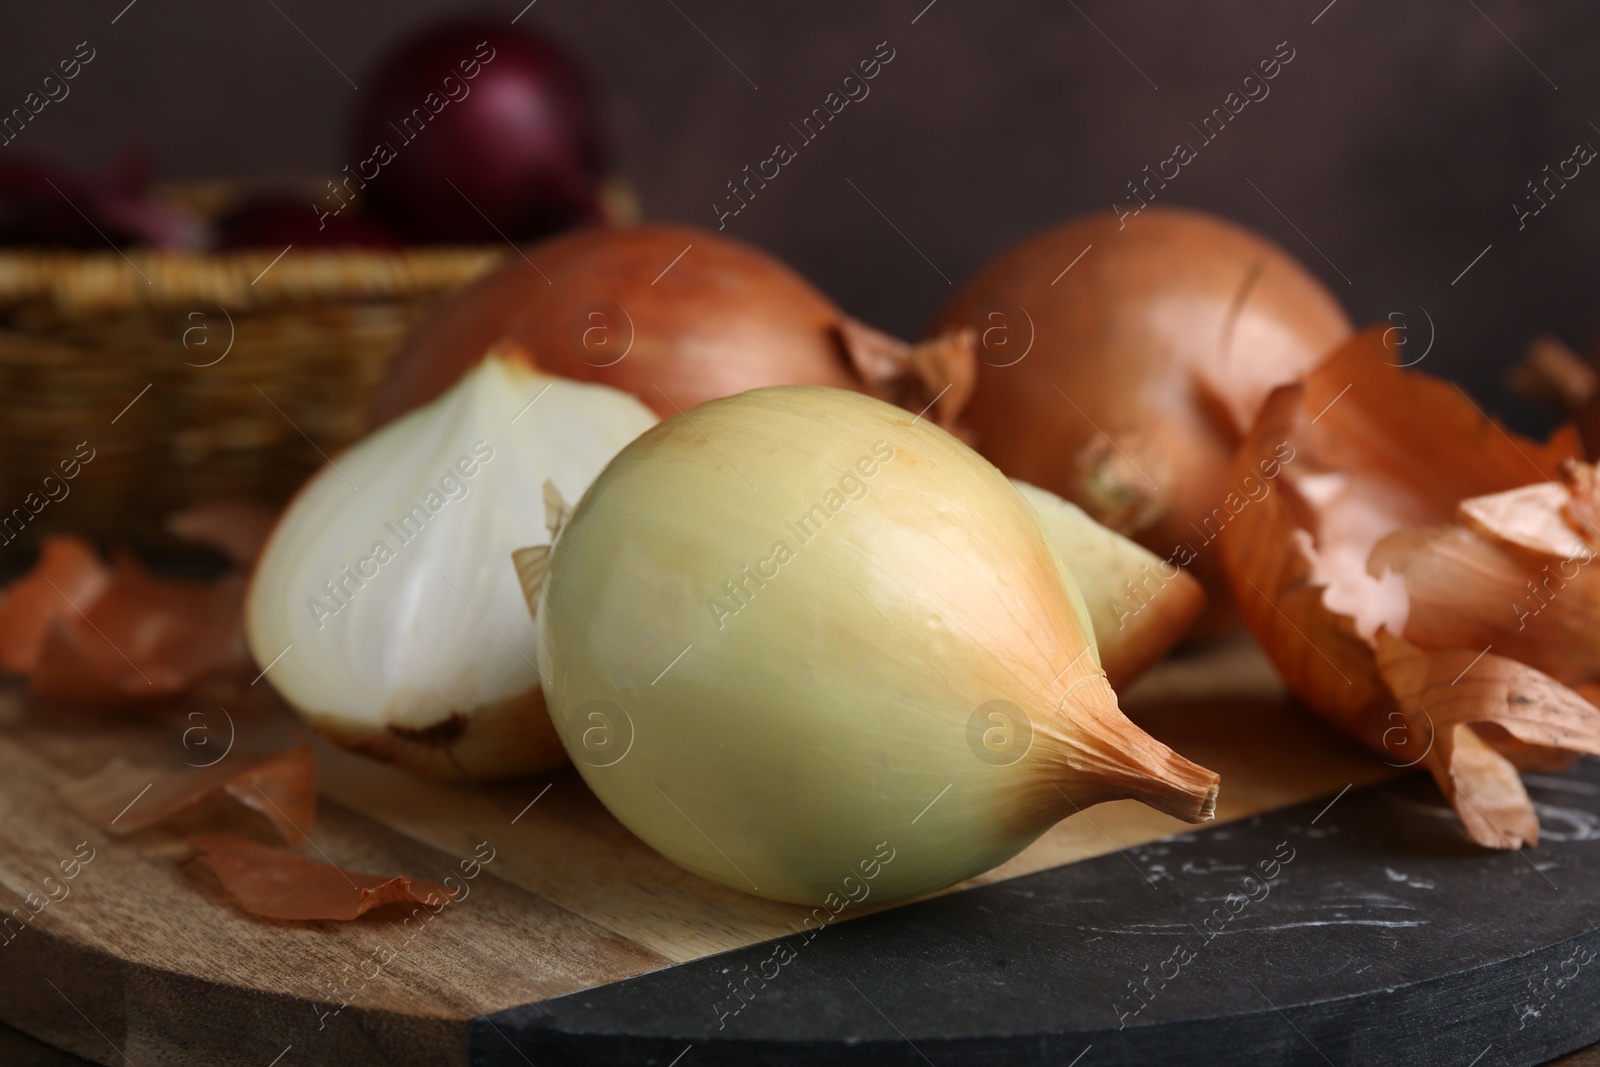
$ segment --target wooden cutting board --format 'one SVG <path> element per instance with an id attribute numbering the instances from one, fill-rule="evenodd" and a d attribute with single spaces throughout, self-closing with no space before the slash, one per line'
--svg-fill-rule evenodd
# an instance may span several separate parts
<path id="1" fill-rule="evenodd" d="M 49 905 L 0 946 L 0 1018 L 43 1040 L 104 1064 L 182 1062 L 256 1065 L 334 1062 L 467 1063 L 469 1033 L 489 1016 L 791 934 L 806 910 L 750 897 L 683 872 L 648 849 L 608 815 L 573 772 L 488 787 L 435 784 L 327 747 L 318 748 L 321 806 L 303 853 L 354 869 L 442 880 L 467 858 L 492 854 L 465 897 L 419 927 L 381 909 L 354 922 L 292 924 L 257 919 L 239 911 L 209 872 L 191 862 L 182 835 L 205 829 L 241 830 L 270 841 L 264 821 L 225 800 L 130 836 L 114 836 L 60 803 L 58 790 L 119 756 L 135 763 L 181 765 L 194 751 L 188 713 L 166 721 L 86 716 L 37 706 L 15 689 L 0 694 L 0 893 L 9 908 L 84 848 L 94 850 L 62 899 Z M 1267 664 L 1247 645 L 1163 665 L 1123 700 L 1131 715 L 1157 737 L 1223 775 L 1217 821 L 1223 823 L 1391 778 L 1397 773 L 1288 703 Z M 1144 806 L 1122 801 L 1067 819 L 1013 861 L 946 892 L 959 893 L 1160 839 L 1187 827 Z M 249 724 L 255 740 L 291 738 L 298 727 L 287 715 L 268 715 Z M 228 741 L 220 709 L 205 709 L 213 746 Z"/>

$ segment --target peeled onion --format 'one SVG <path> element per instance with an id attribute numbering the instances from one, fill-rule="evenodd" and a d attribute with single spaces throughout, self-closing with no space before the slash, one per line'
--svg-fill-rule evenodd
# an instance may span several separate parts
<path id="1" fill-rule="evenodd" d="M 1192 569 L 1212 596 L 1213 608 L 1199 626 L 1206 633 L 1228 626 L 1227 588 L 1214 538 L 1226 521 L 1233 452 L 1271 389 L 1300 375 L 1352 332 L 1346 315 L 1326 288 L 1276 245 L 1236 225 L 1195 211 L 1149 207 L 1123 229 L 1111 213 L 1083 217 L 1033 237 L 999 255 L 975 275 L 934 319 L 933 334 L 966 327 L 978 331 L 978 385 L 964 417 L 981 452 L 1009 474 L 1057 493 L 1164 558 Z"/>
<path id="2" fill-rule="evenodd" d="M 436 776 L 489 778 L 534 772 L 565 760 L 544 710 L 532 629 L 508 554 L 546 528 L 537 489 L 546 479 L 576 498 L 619 448 L 656 421 L 636 400 L 615 390 L 539 374 L 512 350 L 495 349 L 443 396 L 368 436 L 324 466 L 291 501 L 269 539 L 253 576 L 246 606 L 246 639 L 266 678 L 304 718 L 337 743 Z"/>
<path id="3" fill-rule="evenodd" d="M 701 229 L 650 224 L 629 229 L 591 229 L 569 233 L 533 247 L 449 300 L 418 329 L 394 361 L 376 399 L 373 418 L 380 423 L 430 399 L 455 382 L 489 345 L 510 336 L 526 349 L 541 371 L 624 389 L 663 417 L 719 397 L 770 384 L 823 385 L 865 391 L 951 426 L 971 391 L 974 368 L 970 337 L 958 334 L 911 347 L 853 320 L 793 270 L 757 249 Z"/>
<path id="4" fill-rule="evenodd" d="M 629 829 L 673 861 L 706 878 L 768 898 L 830 906 L 866 887 L 874 904 L 929 892 L 1002 863 L 1063 817 L 1100 801 L 1131 797 L 1190 822 L 1211 818 L 1219 779 L 1140 731 L 1122 715 L 1097 660 L 1087 611 L 1027 500 L 992 465 L 927 420 L 858 394 L 832 388 L 766 388 L 705 404 L 645 433 L 612 461 L 570 515 L 560 515 L 555 542 L 515 554 L 535 618 L 547 702 L 561 738 L 594 793 Z"/>

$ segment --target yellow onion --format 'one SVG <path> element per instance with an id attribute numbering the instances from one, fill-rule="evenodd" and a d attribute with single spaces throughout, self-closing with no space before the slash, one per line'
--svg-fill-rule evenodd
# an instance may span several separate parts
<path id="1" fill-rule="evenodd" d="M 822 385 L 859 390 L 895 402 L 951 428 L 970 394 L 974 375 L 971 334 L 962 331 L 911 346 L 850 317 L 804 278 L 776 258 L 718 233 L 693 227 L 653 224 L 622 228 L 585 228 L 541 242 L 439 304 L 397 354 L 375 396 L 372 417 L 380 423 L 431 398 L 459 378 L 487 346 L 506 336 L 517 341 L 542 371 L 626 390 L 663 417 L 712 399 L 767 385 Z"/>
<path id="2" fill-rule="evenodd" d="M 1578 753 L 1600 753 L 1600 711 L 1587 698 L 1600 695 L 1600 654 L 1595 653 L 1600 591 L 1590 563 L 1600 545 L 1593 469 L 1574 464 L 1579 444 L 1569 427 L 1545 444 L 1510 435 L 1453 385 L 1398 366 L 1403 354 L 1387 330 L 1359 333 L 1300 382 L 1273 392 L 1238 455 L 1236 473 L 1256 471 L 1262 462 L 1281 461 L 1275 491 L 1242 509 L 1221 537 L 1222 554 L 1241 614 L 1297 696 L 1338 727 L 1372 747 L 1393 765 L 1428 768 L 1474 840 L 1487 847 L 1514 848 L 1538 842 L 1538 821 L 1517 771 L 1565 767 Z"/>
<path id="3" fill-rule="evenodd" d="M 256 565 L 245 609 L 248 646 L 271 684 L 307 720 L 337 743 L 431 774 L 447 777 L 501 777 L 560 765 L 565 758 L 544 711 L 531 625 L 507 554 L 543 529 L 543 510 L 532 488 L 549 479 L 564 492 L 578 494 L 624 444 L 656 421 L 646 408 L 621 391 L 538 374 L 517 351 L 495 349 L 443 395 L 366 437 L 323 467 L 288 505 Z"/>
<path id="4" fill-rule="evenodd" d="M 1206 596 L 1199 582 L 1187 572 L 1091 518 L 1084 510 L 1039 487 L 1013 479 L 1013 484 L 1034 508 L 1042 529 L 1081 592 L 1088 614 L 1099 658 L 1113 689 L 1119 689 L 1154 664 L 1191 629 L 1206 607 Z"/>
<path id="5" fill-rule="evenodd" d="M 1349 320 L 1327 288 L 1279 246 L 1240 226 L 1196 211 L 1151 207 L 1126 224 L 1108 212 L 1087 215 L 1032 236 L 995 257 L 962 286 L 934 320 L 930 337 L 966 328 L 979 334 L 977 387 L 963 418 L 979 450 L 1009 474 L 1055 492 L 1199 578 L 1213 602 L 1198 631 L 1214 635 L 1236 626 L 1215 545 L 1216 510 L 1235 487 L 1230 481 L 1232 455 L 1270 390 L 1303 374 L 1352 331 Z"/>
<path id="6" fill-rule="evenodd" d="M 557 507 L 555 542 L 515 554 L 535 620 L 547 702 L 563 743 L 594 792 L 627 827 L 673 861 L 705 877 L 764 897 L 815 904 L 850 897 L 869 881 L 873 901 L 905 898 L 945 886 L 1004 862 L 1058 820 L 1092 804 L 1129 796 L 1190 822 L 1211 818 L 1219 779 L 1145 734 L 1124 717 L 1097 661 L 1088 612 L 1028 502 L 993 466 L 930 421 L 857 393 L 818 387 L 775 387 L 707 403 L 647 431 L 609 464 L 570 516 Z"/>

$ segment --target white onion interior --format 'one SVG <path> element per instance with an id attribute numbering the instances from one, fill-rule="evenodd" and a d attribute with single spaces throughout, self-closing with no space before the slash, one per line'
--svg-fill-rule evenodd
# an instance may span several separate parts
<path id="1" fill-rule="evenodd" d="M 290 504 L 263 553 L 252 583 L 246 622 L 250 650 L 281 694 L 307 716 L 366 726 L 423 729 L 488 702 L 529 690 L 538 684 L 531 621 L 509 556 L 515 547 L 548 542 L 541 486 L 549 478 L 568 499 L 576 500 L 615 453 L 657 420 L 641 403 L 619 391 L 538 374 L 518 359 L 491 355 L 439 399 L 382 428 L 324 465 Z M 437 504 L 425 522 L 398 523 L 415 506 Z M 324 589 L 325 580 L 345 586 L 342 607 Z M 380 565 L 372 550 L 381 540 L 394 556 Z M 313 600 L 338 610 L 329 616 L 313 609 Z"/>

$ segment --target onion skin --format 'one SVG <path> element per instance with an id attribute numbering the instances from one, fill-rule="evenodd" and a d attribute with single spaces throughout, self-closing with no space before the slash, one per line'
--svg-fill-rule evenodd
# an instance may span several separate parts
<path id="1" fill-rule="evenodd" d="M 1166 559 L 1185 543 L 1194 547 L 1191 568 L 1213 599 L 1196 633 L 1214 636 L 1236 625 L 1218 552 L 1206 543 L 1203 521 L 1236 487 L 1230 475 L 1234 450 L 1271 389 L 1300 376 L 1351 333 L 1351 323 L 1332 295 L 1292 257 L 1257 234 L 1200 212 L 1151 206 L 1123 229 L 1112 214 L 1086 215 L 1017 244 L 982 268 L 935 318 L 933 334 L 966 327 L 980 332 L 978 386 L 964 417 L 975 436 L 975 447 L 1008 474 L 1054 492 Z M 1019 358 L 1032 320 L 1032 346 Z"/>
<path id="2" fill-rule="evenodd" d="M 712 399 L 768 385 L 817 385 L 865 391 L 917 411 L 933 402 L 929 416 L 950 427 L 971 391 L 975 363 L 969 337 L 960 335 L 912 348 L 853 320 L 787 265 L 754 248 L 690 226 L 647 225 L 634 228 L 580 230 L 538 244 L 454 296 L 423 323 L 396 357 L 374 401 L 373 421 L 381 424 L 431 399 L 455 382 L 492 345 L 505 336 L 517 340 L 545 373 L 622 388 L 664 418 Z"/>
<path id="3" fill-rule="evenodd" d="M 1592 702 L 1600 676 L 1592 625 L 1600 598 L 1579 560 L 1593 559 L 1590 523 L 1596 514 L 1593 469 L 1572 464 L 1579 442 L 1569 426 L 1544 443 L 1515 437 L 1490 421 L 1458 387 L 1416 371 L 1402 370 L 1403 351 L 1377 326 L 1354 337 L 1299 382 L 1273 391 L 1237 456 L 1240 475 L 1292 446 L 1271 493 L 1242 511 L 1219 543 L 1242 615 L 1294 694 L 1328 722 L 1372 748 L 1392 766 L 1428 769 L 1475 843 L 1500 850 L 1538 843 L 1539 821 L 1517 771 L 1562 769 L 1579 753 L 1600 754 L 1600 710 Z"/>

